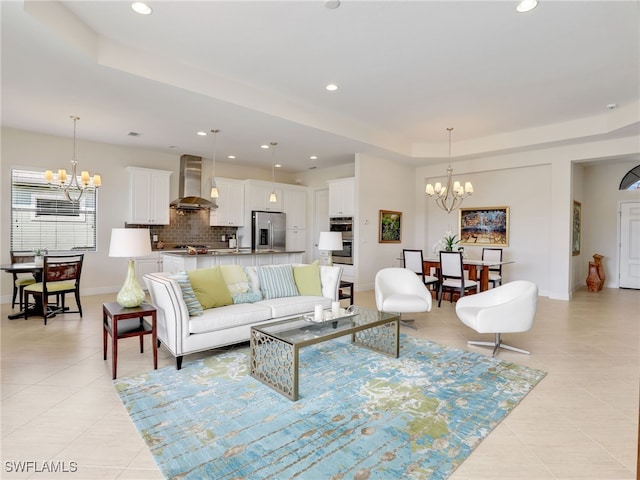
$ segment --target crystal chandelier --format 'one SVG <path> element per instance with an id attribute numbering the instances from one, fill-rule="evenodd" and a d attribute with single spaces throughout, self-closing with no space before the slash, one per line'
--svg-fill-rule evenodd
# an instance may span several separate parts
<path id="1" fill-rule="evenodd" d="M 277 202 L 277 198 L 275 190 L 275 147 L 277 146 L 277 142 L 271 142 L 270 144 L 272 148 L 272 191 L 269 197 L 269 202 L 271 203 L 275 203 Z"/>
<path id="2" fill-rule="evenodd" d="M 216 183 L 215 176 L 216 163 L 217 145 L 217 133 L 219 133 L 219 129 L 212 129 L 211 131 L 214 136 L 214 145 L 213 166 L 213 170 L 211 182 L 211 186 L 210 197 L 213 198 L 219 198 L 219 194 Z"/>
<path id="3" fill-rule="evenodd" d="M 446 129 L 449 133 L 449 164 L 447 170 L 447 179 L 446 186 L 443 187 L 441 183 L 437 182 L 434 187 L 432 184 L 427 184 L 425 191 L 429 197 L 435 196 L 436 204 L 442 209 L 449 213 L 460 206 L 465 198 L 469 196 L 473 193 L 473 187 L 471 182 L 465 182 L 464 189 L 459 181 L 454 182 L 452 177 L 453 171 L 451 164 L 451 133 L 454 128 L 451 127 Z"/>
<path id="4" fill-rule="evenodd" d="M 88 171 L 81 171 L 79 182 L 77 172 L 76 147 L 76 123 L 80 118 L 76 116 L 70 116 L 74 123 L 73 138 L 73 154 L 71 162 L 72 166 L 70 176 L 68 176 L 65 169 L 58 169 L 57 179 L 55 179 L 52 170 L 46 170 L 44 176 L 46 182 L 50 184 L 55 181 L 56 187 L 62 189 L 66 198 L 71 202 L 75 204 L 79 203 L 86 190 L 98 189 L 101 185 L 101 175 L 95 174 L 92 179 Z"/>

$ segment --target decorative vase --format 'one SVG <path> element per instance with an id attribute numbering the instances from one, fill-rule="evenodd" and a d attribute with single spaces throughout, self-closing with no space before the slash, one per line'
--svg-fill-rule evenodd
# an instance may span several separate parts
<path id="1" fill-rule="evenodd" d="M 34 256 L 35 267 L 36 266 L 43 266 L 44 264 L 44 256 L 40 256 Z"/>
<path id="2" fill-rule="evenodd" d="M 136 278 L 134 263 L 134 259 L 130 259 L 129 263 L 127 276 L 124 284 L 117 296 L 117 301 L 122 307 L 129 308 L 139 306 L 145 299 L 145 295 Z"/>
<path id="3" fill-rule="evenodd" d="M 601 280 L 598 273 L 598 268 L 597 264 L 593 262 L 589 262 L 588 277 L 586 278 L 586 282 L 589 292 L 596 292 L 600 289 Z"/>
<path id="4" fill-rule="evenodd" d="M 596 263 L 599 279 L 600 277 L 600 283 L 597 290 L 600 291 L 604 286 L 606 278 L 603 263 L 602 265 L 602 260 L 605 256 L 598 254 L 594 254 L 593 257 L 595 265 Z"/>

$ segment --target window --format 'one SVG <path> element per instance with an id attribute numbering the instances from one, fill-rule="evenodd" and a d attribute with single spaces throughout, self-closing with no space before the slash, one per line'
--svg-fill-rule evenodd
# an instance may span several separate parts
<path id="1" fill-rule="evenodd" d="M 635 190 L 640 189 L 640 164 L 629 171 L 623 178 L 619 186 L 619 190 Z"/>
<path id="2" fill-rule="evenodd" d="M 74 204 L 68 200 L 61 189 L 45 183 L 43 171 L 13 169 L 11 188 L 11 250 L 32 251 L 36 249 L 46 249 L 51 251 L 96 250 L 97 195 L 95 190 L 87 190 L 78 204 Z"/>

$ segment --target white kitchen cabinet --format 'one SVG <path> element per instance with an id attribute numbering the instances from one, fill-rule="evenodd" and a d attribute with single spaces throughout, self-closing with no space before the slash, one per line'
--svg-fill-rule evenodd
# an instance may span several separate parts
<path id="1" fill-rule="evenodd" d="M 129 209 L 126 220 L 129 224 L 152 225 L 170 225 L 170 181 L 171 171 L 158 170 L 135 167 L 126 167 L 129 174 Z"/>
<path id="2" fill-rule="evenodd" d="M 136 277 L 141 287 L 146 291 L 146 285 L 144 281 L 143 276 L 148 273 L 154 273 L 163 271 L 163 256 L 159 253 L 153 253 L 152 255 L 135 258 L 135 269 Z"/>
<path id="3" fill-rule="evenodd" d="M 220 197 L 214 200 L 218 207 L 217 209 L 211 209 L 210 214 L 210 226 L 233 226 L 240 227 L 244 225 L 245 219 L 245 211 L 244 207 L 245 203 L 245 188 L 244 181 L 221 178 L 216 178 L 216 183 Z"/>
<path id="4" fill-rule="evenodd" d="M 347 216 L 354 216 L 355 204 L 355 178 L 349 178 L 334 180 L 328 182 L 329 186 L 329 215 L 332 217 Z"/>
<path id="5" fill-rule="evenodd" d="M 245 204 L 249 215 L 252 210 L 270 211 L 277 212 L 282 212 L 283 198 L 283 190 L 277 183 L 275 186 L 275 190 L 277 201 L 273 203 L 269 202 L 270 195 L 274 190 L 272 183 L 259 181 L 250 180 L 245 182 Z"/>
<path id="6" fill-rule="evenodd" d="M 286 229 L 286 249 L 289 251 L 302 251 L 306 250 L 306 230 L 302 229 Z"/>
<path id="7" fill-rule="evenodd" d="M 290 186 L 283 186 L 283 210 L 286 214 L 286 229 L 306 229 L 306 215 L 307 191 L 306 187 Z"/>

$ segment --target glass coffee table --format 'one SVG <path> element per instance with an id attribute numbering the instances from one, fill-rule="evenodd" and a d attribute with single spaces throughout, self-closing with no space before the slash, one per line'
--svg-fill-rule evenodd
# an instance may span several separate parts
<path id="1" fill-rule="evenodd" d="M 352 343 L 395 358 L 399 357 L 399 322 L 400 318 L 398 314 L 380 312 L 359 307 L 352 307 L 353 311 L 348 313 L 343 317 L 318 322 L 312 321 L 313 314 L 293 318 L 252 327 L 250 339 L 250 375 L 293 401 L 298 400 L 299 352 L 301 348 L 351 334 Z"/>

